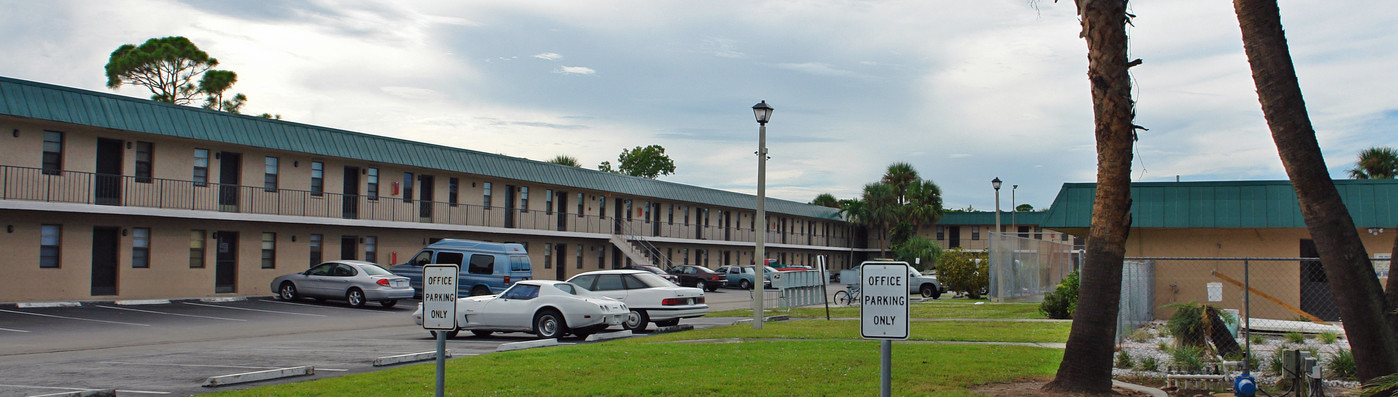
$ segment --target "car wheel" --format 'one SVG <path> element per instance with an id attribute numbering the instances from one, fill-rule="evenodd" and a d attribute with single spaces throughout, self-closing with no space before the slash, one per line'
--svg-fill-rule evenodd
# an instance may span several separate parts
<path id="1" fill-rule="evenodd" d="M 445 331 L 445 339 L 453 339 L 459 334 L 459 330 Z M 429 332 L 433 337 L 435 339 L 439 331 L 434 330 Z"/>
<path id="2" fill-rule="evenodd" d="M 746 290 L 748 289 L 752 289 L 753 285 L 753 283 L 752 282 L 745 279 L 739 281 L 739 288 L 742 289 Z"/>
<path id="3" fill-rule="evenodd" d="M 391 308 L 395 306 L 398 301 L 395 299 L 390 299 L 388 300 L 384 300 L 379 302 L 382 307 L 387 308 Z"/>
<path id="4" fill-rule="evenodd" d="M 346 299 L 349 305 L 355 307 L 363 307 L 365 303 L 365 296 L 362 290 L 355 288 L 351 288 L 346 295 Z"/>
<path id="5" fill-rule="evenodd" d="M 471 296 L 476 296 L 489 295 L 492 293 L 488 287 L 478 285 L 471 290 Z"/>
<path id="6" fill-rule="evenodd" d="M 622 324 L 624 329 L 636 332 L 644 331 L 648 327 L 649 319 L 647 313 L 641 310 L 632 309 L 629 313 L 627 318 Z"/>
<path id="7" fill-rule="evenodd" d="M 935 286 L 930 284 L 922 284 L 919 289 L 921 297 L 927 298 L 931 297 L 935 294 L 937 290 Z"/>
<path id="8" fill-rule="evenodd" d="M 279 289 L 279 296 L 282 300 L 289 301 L 295 300 L 299 297 L 296 288 L 292 282 L 287 281 L 282 283 Z"/>
<path id="9" fill-rule="evenodd" d="M 470 331 L 476 336 L 479 337 L 486 337 L 490 336 L 493 332 L 494 331 L 475 330 Z"/>
<path id="10" fill-rule="evenodd" d="M 542 338 L 553 339 L 559 338 L 565 334 L 567 328 L 563 318 L 557 311 L 549 309 L 541 312 L 535 316 L 534 321 L 536 335 Z"/>
<path id="11" fill-rule="evenodd" d="M 679 319 L 669 319 L 671 320 L 667 320 L 657 321 L 655 322 L 657 326 L 667 327 L 676 325 L 679 323 Z"/>

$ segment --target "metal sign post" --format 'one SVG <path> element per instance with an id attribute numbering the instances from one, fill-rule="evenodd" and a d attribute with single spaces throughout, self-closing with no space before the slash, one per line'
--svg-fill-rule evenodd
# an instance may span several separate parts
<path id="1" fill-rule="evenodd" d="M 860 281 L 862 296 L 860 304 L 861 318 L 861 334 L 864 339 L 880 339 L 881 361 L 881 396 L 887 397 L 891 395 L 891 364 L 892 340 L 906 340 L 909 335 L 909 268 L 906 262 L 882 262 L 868 261 L 860 265 Z"/>
<path id="2" fill-rule="evenodd" d="M 459 270 L 458 265 L 436 264 L 424 265 L 422 274 L 423 284 L 422 300 L 423 310 L 423 325 L 425 329 L 436 331 L 436 397 L 444 396 L 445 362 L 445 341 L 447 333 L 456 329 L 455 319 L 456 315 L 457 286 Z"/>

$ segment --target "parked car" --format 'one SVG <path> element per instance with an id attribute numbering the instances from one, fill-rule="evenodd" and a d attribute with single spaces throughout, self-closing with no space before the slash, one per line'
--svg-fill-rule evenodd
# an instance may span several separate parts
<path id="1" fill-rule="evenodd" d="M 808 266 L 792 265 L 782 264 L 778 263 L 777 259 L 767 259 L 767 266 L 774 269 L 778 271 L 799 271 L 812 270 L 814 269 Z"/>
<path id="2" fill-rule="evenodd" d="M 568 281 L 598 294 L 623 301 L 629 310 L 628 317 L 622 324 L 624 329 L 639 331 L 645 330 L 650 322 L 654 322 L 658 326 L 672 326 L 678 324 L 680 319 L 705 316 L 709 309 L 702 289 L 678 286 L 652 273 L 638 270 L 619 270 L 590 271 L 573 277 Z"/>
<path id="3" fill-rule="evenodd" d="M 943 292 L 946 292 L 942 285 L 938 280 L 935 274 L 923 275 L 917 270 L 909 267 L 909 293 L 919 293 L 926 298 L 938 299 Z"/>
<path id="4" fill-rule="evenodd" d="M 717 269 L 718 272 L 725 274 L 726 285 L 730 287 L 735 287 L 743 289 L 751 289 L 755 284 L 755 268 L 752 266 L 724 266 Z M 764 269 L 764 288 L 770 287 L 771 283 L 771 275 L 779 271 L 769 266 Z"/>
<path id="5" fill-rule="evenodd" d="M 416 291 L 410 285 L 408 278 L 396 275 L 374 263 L 354 260 L 340 260 L 321 263 L 303 272 L 276 277 L 271 283 L 271 290 L 276 292 L 278 298 L 289 301 L 311 296 L 319 300 L 344 298 L 351 306 L 362 307 L 368 301 L 376 301 L 384 307 L 393 307 L 399 299 L 406 299 L 414 297 Z"/>
<path id="6" fill-rule="evenodd" d="M 668 271 L 673 275 L 678 277 L 678 285 L 698 288 L 702 288 L 708 291 L 715 291 L 720 287 L 726 285 L 726 276 L 706 267 L 689 265 L 674 266 Z"/>
<path id="7" fill-rule="evenodd" d="M 529 257 L 523 245 L 515 243 L 497 243 L 455 239 L 444 239 L 426 246 L 406 263 L 392 266 L 393 273 L 409 278 L 411 286 L 421 293 L 422 287 L 422 266 L 429 264 L 453 264 L 459 266 L 458 295 L 488 295 L 502 292 L 513 283 L 532 278 L 532 270 Z"/>
<path id="8" fill-rule="evenodd" d="M 638 270 L 647 271 L 660 277 L 676 285 L 679 285 L 679 278 L 675 275 L 667 272 L 655 266 L 643 265 L 630 265 L 621 269 Z"/>
<path id="9" fill-rule="evenodd" d="M 628 308 L 623 302 L 592 293 L 571 283 L 553 280 L 527 280 L 517 282 L 501 294 L 465 297 L 457 300 L 456 329 L 445 332 L 448 339 L 457 336 L 460 330 L 468 330 L 478 336 L 488 336 L 495 332 L 521 332 L 534 333 L 542 338 L 558 338 L 568 334 L 584 337 L 608 327 L 622 324 L 628 316 Z M 423 308 L 420 302 L 413 318 L 418 325 L 423 325 Z"/>

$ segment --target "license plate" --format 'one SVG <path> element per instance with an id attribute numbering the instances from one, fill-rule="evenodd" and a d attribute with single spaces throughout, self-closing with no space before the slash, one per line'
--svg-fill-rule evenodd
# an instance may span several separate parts
<path id="1" fill-rule="evenodd" d="M 406 286 L 407 282 L 403 280 L 395 280 L 391 283 L 393 287 L 402 287 Z"/>
<path id="2" fill-rule="evenodd" d="M 615 325 L 620 325 L 623 321 L 621 316 L 607 316 L 606 324 L 610 325 L 608 326 Z"/>

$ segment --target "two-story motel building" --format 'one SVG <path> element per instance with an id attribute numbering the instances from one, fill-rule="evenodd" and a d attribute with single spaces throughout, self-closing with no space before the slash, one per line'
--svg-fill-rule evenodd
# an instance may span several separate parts
<path id="1" fill-rule="evenodd" d="M 523 243 L 530 254 L 535 278 L 562 279 L 582 272 L 642 262 L 666 265 L 694 264 L 711 267 L 754 263 L 755 196 L 323 127 L 167 104 L 105 93 L 0 77 L 0 262 L 8 282 L 0 292 L 0 302 L 171 298 L 269 294 L 270 279 L 330 259 L 362 259 L 386 265 L 402 262 L 425 245 L 442 237 Z M 832 268 L 846 268 L 860 258 L 868 241 L 858 241 L 855 228 L 839 219 L 835 209 L 767 198 L 768 220 L 767 255 L 783 263 L 815 265 L 821 255 Z"/>

